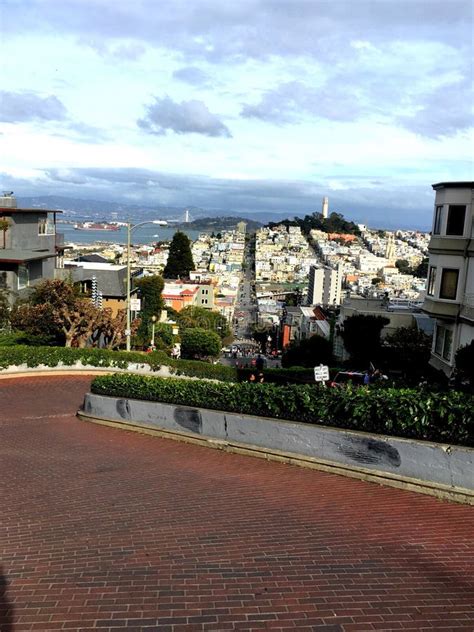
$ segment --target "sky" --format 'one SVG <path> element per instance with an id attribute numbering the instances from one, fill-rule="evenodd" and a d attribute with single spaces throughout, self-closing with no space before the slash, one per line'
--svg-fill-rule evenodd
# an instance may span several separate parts
<path id="1" fill-rule="evenodd" d="M 322 197 L 328 195 L 330 210 L 370 225 L 429 227 L 435 198 L 430 184 L 443 181 L 473 180 L 473 1 L 465 0 L 0 0 L 0 186 L 19 195 L 59 195 L 148 205 L 191 206 L 256 213 L 263 211 L 292 216 L 321 210 Z"/>

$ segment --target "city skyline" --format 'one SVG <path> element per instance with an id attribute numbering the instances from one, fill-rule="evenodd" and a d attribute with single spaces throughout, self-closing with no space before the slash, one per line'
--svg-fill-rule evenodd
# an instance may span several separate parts
<path id="1" fill-rule="evenodd" d="M 0 105 L 1 186 L 22 195 L 61 195 L 148 205 L 193 206 L 248 212 L 275 212 L 287 217 L 321 210 L 322 197 L 329 196 L 330 207 L 357 221 L 381 225 L 430 227 L 433 204 L 432 182 L 472 179 L 472 3 L 466 0 L 391 2 L 280 2 L 247 0 L 236 6 L 216 1 L 115 3 L 105 0 L 50 2 L 6 0 L 1 5 L 4 69 Z"/>

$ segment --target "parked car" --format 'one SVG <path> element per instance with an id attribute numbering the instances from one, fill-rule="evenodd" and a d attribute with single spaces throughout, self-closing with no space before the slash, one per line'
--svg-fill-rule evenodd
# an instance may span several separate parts
<path id="1" fill-rule="evenodd" d="M 358 371 L 344 371 L 338 372 L 334 378 L 329 384 L 330 387 L 343 387 L 348 384 L 351 384 L 355 386 L 362 386 L 368 383 L 372 384 L 381 380 L 388 380 L 387 376 L 383 374 L 378 370 L 369 373 Z M 367 382 L 367 376 L 370 381 Z"/>
<path id="2" fill-rule="evenodd" d="M 357 386 L 364 386 L 365 372 L 349 371 L 341 371 L 336 374 L 334 378 L 329 384 L 330 387 L 343 387 L 349 384 Z"/>

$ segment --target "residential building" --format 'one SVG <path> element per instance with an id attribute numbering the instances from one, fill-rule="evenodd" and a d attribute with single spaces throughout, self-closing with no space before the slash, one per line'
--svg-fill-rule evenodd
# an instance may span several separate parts
<path id="1" fill-rule="evenodd" d="M 33 208 L 18 208 L 16 199 L 11 192 L 0 197 L 0 288 L 7 290 L 10 304 L 13 305 L 17 299 L 26 297 L 29 293 L 31 288 L 43 280 L 55 278 L 55 269 L 63 267 L 64 241 L 63 235 L 56 234 L 56 214 L 62 211 Z"/>
<path id="2" fill-rule="evenodd" d="M 474 198 L 473 194 L 474 182 L 442 182 L 433 185 L 435 196 L 432 236 L 428 246 L 429 254 L 429 263 L 427 287 L 423 310 L 436 320 L 431 362 L 436 367 L 451 375 L 455 365 L 455 354 L 459 348 L 468 344 L 474 339 Z"/>
<path id="3" fill-rule="evenodd" d="M 162 294 L 162 298 L 167 306 L 172 308 L 178 312 L 188 306 L 200 307 L 211 310 L 214 308 L 214 287 L 210 281 L 192 282 L 186 282 L 182 281 L 172 282 L 166 281 Z"/>
<path id="4" fill-rule="evenodd" d="M 343 266 L 339 264 L 334 268 L 327 266 L 321 267 L 311 266 L 309 272 L 308 296 L 307 301 L 308 305 L 340 305 L 341 292 L 343 272 Z"/>
<path id="5" fill-rule="evenodd" d="M 126 310 L 126 283 L 127 267 L 123 265 L 118 265 L 96 261 L 83 260 L 81 261 L 71 261 L 65 262 L 64 275 L 65 277 L 69 276 L 73 282 L 79 284 L 82 293 L 91 297 L 96 293 L 98 299 L 98 306 L 110 309 L 114 318 L 120 310 Z M 80 259 L 88 259 L 87 255 Z M 134 295 L 136 290 L 132 290 Z"/>
<path id="6" fill-rule="evenodd" d="M 341 332 L 344 326 L 344 321 L 351 316 L 361 315 L 380 316 L 386 318 L 389 322 L 382 328 L 381 335 L 382 339 L 394 333 L 398 328 L 415 326 L 429 335 L 433 335 L 434 321 L 426 314 L 422 313 L 422 302 L 401 298 L 365 298 L 349 294 L 341 303 L 337 324 L 333 350 L 336 357 L 341 360 L 348 360 L 348 355 L 344 347 Z"/>
<path id="7" fill-rule="evenodd" d="M 325 315 L 319 307 L 299 306 L 294 307 L 285 307 L 280 326 L 282 331 L 282 346 L 285 347 L 291 342 L 304 340 L 314 335 L 318 335 L 327 338 L 330 336 L 330 325 Z"/>

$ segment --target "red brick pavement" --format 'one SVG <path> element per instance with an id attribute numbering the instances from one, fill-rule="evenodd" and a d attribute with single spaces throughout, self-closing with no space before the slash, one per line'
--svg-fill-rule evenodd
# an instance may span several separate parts
<path id="1" fill-rule="evenodd" d="M 112 632 L 151 630 L 176 632 L 210 630 L 289 630 L 339 632 L 398 630 L 474 630 L 474 508 L 446 503 L 424 496 L 341 477 L 80 422 L 74 415 L 90 382 L 85 378 L 56 377 L 0 381 L 0 430 L 1 504 L 0 547 L 4 574 L 0 582 L 0 604 L 3 608 L 2 632 L 73 630 Z"/>

